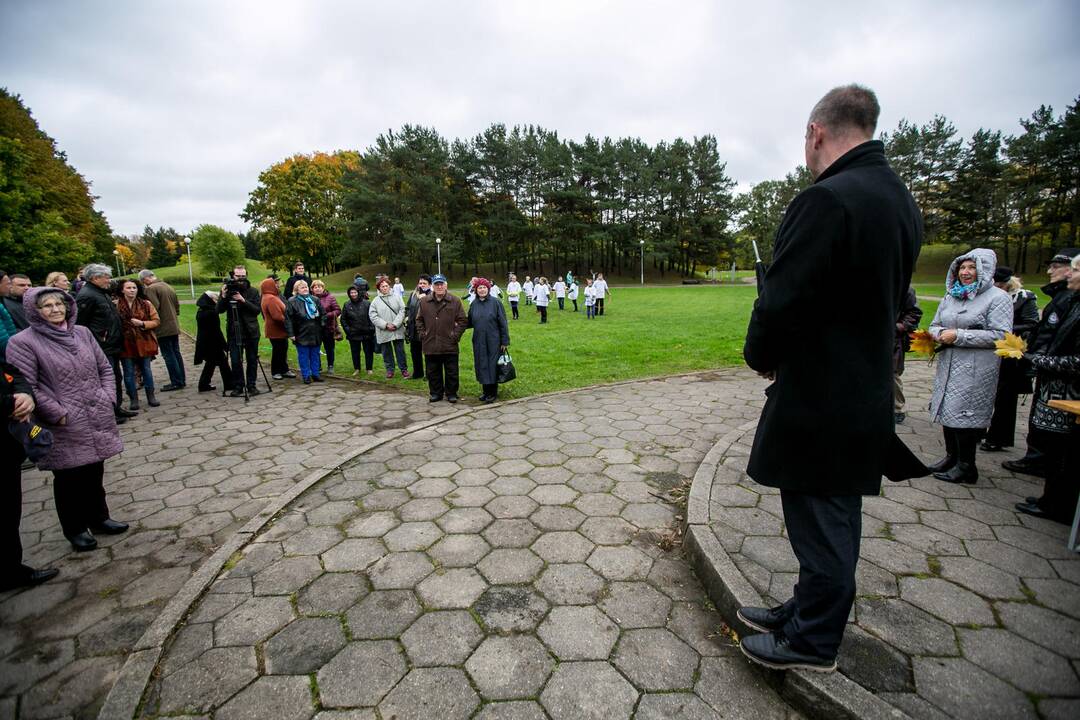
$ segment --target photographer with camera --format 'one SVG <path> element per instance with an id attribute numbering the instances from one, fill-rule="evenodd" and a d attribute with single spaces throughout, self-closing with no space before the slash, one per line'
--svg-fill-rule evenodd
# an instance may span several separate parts
<path id="1" fill-rule="evenodd" d="M 247 396 L 260 394 L 256 386 L 258 369 L 258 342 L 260 338 L 259 319 L 261 312 L 261 297 L 259 292 L 250 285 L 245 266 L 239 265 L 233 269 L 223 286 L 217 305 L 217 312 L 221 314 L 228 313 L 226 332 L 229 347 L 233 378 L 232 397 L 243 397 L 245 382 L 242 354 L 246 356 L 246 376 Z"/>

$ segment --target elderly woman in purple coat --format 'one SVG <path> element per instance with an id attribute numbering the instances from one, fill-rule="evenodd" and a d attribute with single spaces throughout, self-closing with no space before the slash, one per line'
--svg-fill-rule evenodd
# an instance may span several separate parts
<path id="1" fill-rule="evenodd" d="M 7 361 L 18 368 L 32 387 L 36 401 L 35 419 L 53 433 L 54 443 L 49 453 L 37 463 L 39 468 L 53 471 L 55 504 L 64 535 L 76 551 L 90 551 L 98 546 L 93 534 L 118 534 L 128 530 L 128 525 L 111 519 L 103 485 L 104 461 L 123 450 L 113 411 L 115 388 L 111 366 L 88 328 L 75 324 L 77 308 L 73 298 L 64 291 L 49 287 L 27 289 L 22 302 L 30 327 L 10 339 L 7 349 Z"/>

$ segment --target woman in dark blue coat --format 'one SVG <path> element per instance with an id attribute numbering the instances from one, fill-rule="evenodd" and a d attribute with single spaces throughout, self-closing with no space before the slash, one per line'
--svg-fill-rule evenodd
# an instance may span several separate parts
<path id="1" fill-rule="evenodd" d="M 476 299 L 470 305 L 468 312 L 468 327 L 473 329 L 472 341 L 476 379 L 482 386 L 481 402 L 492 403 L 497 399 L 498 386 L 497 381 L 497 363 L 499 355 L 504 352 L 510 343 L 507 320 L 503 306 L 498 300 L 490 295 L 491 282 L 484 278 L 478 278 L 475 282 Z"/>

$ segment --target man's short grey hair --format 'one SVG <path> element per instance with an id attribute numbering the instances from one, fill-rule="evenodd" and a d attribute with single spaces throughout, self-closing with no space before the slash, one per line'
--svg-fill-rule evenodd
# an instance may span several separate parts
<path id="1" fill-rule="evenodd" d="M 880 106 L 874 92 L 868 88 L 855 84 L 851 84 L 834 88 L 819 100 L 811 112 L 809 121 L 840 133 L 855 130 L 871 138 L 875 131 L 880 112 Z"/>
<path id="2" fill-rule="evenodd" d="M 156 277 L 155 273 L 149 269 L 142 269 L 138 274 L 139 280 L 143 282 L 148 279 Z"/>
<path id="3" fill-rule="evenodd" d="M 88 264 L 83 270 L 83 277 L 88 281 L 100 276 L 112 277 L 112 270 L 107 265 L 101 264 Z"/>

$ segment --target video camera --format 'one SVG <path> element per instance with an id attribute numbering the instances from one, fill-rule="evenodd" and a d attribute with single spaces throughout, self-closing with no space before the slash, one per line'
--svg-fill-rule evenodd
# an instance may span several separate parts
<path id="1" fill-rule="evenodd" d="M 229 300 L 235 302 L 232 297 L 236 293 L 240 293 L 242 296 L 251 285 L 247 278 L 236 278 L 232 271 L 224 281 L 224 294 Z"/>

